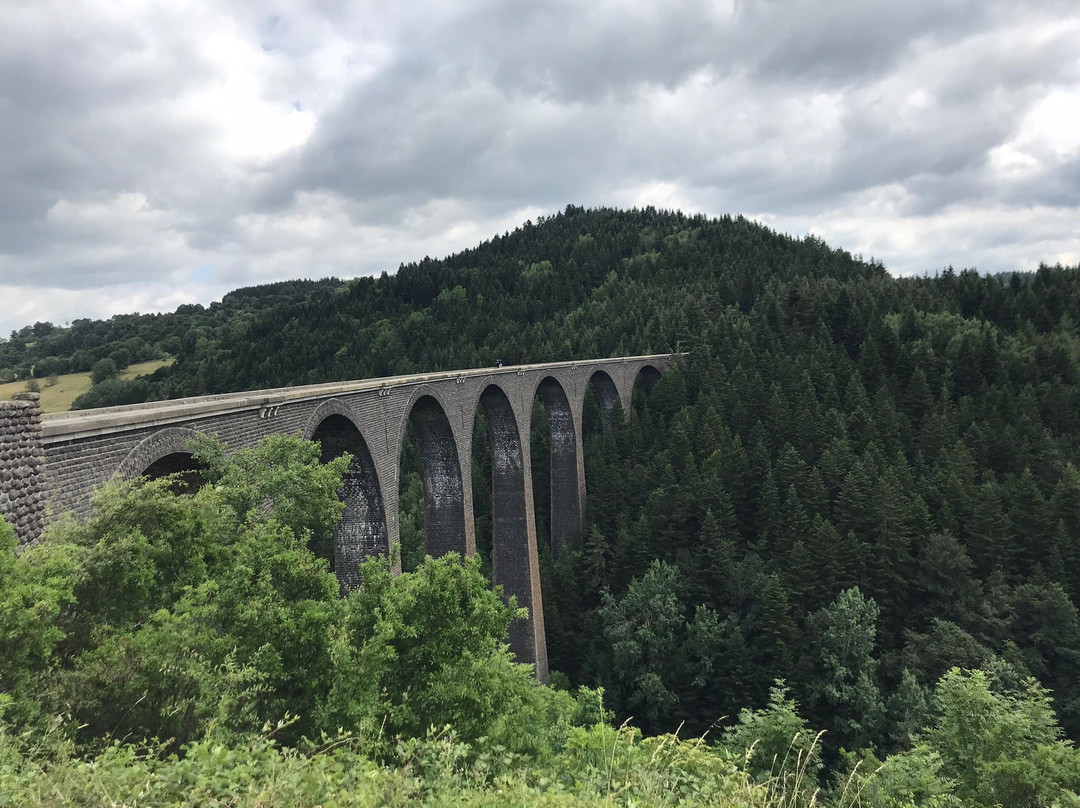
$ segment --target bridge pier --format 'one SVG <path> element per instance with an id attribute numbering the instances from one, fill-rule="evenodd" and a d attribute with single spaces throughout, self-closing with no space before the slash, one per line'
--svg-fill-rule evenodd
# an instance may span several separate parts
<path id="1" fill-rule="evenodd" d="M 482 394 L 479 401 L 483 408 L 492 455 L 492 526 L 493 530 L 492 567 L 493 584 L 503 587 L 504 597 L 515 597 L 517 605 L 528 610 L 529 616 L 510 625 L 510 645 L 521 662 L 534 664 L 538 678 L 545 682 L 548 676 L 545 632 L 539 572 L 539 563 L 532 495 L 532 481 L 528 434 L 522 427 L 527 422 L 518 419 L 506 394 L 497 385 L 489 385 Z"/>

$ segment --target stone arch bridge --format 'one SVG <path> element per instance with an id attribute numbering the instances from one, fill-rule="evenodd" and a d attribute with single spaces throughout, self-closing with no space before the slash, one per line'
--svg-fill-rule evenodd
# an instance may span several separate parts
<path id="1" fill-rule="evenodd" d="M 538 563 L 529 438 L 535 398 L 542 402 L 550 438 L 551 539 L 554 550 L 577 543 L 584 523 L 585 480 L 582 444 L 583 406 L 588 388 L 594 389 L 605 424 L 618 404 L 628 415 L 636 385 L 648 390 L 677 354 L 475 369 L 218 395 L 41 416 L 34 394 L 0 406 L 0 509 L 24 542 L 37 539 L 47 511 L 88 514 L 90 493 L 112 476 L 159 475 L 192 467 L 188 442 L 198 431 L 216 436 L 232 449 L 254 446 L 265 434 L 286 433 L 321 442 L 324 461 L 348 451 L 353 457 L 341 493 L 347 507 L 335 532 L 334 568 L 344 589 L 357 584 L 358 564 L 367 555 L 389 552 L 399 539 L 398 509 L 400 460 L 407 424 L 412 424 L 419 449 L 425 494 L 425 540 L 428 555 L 475 552 L 471 464 L 474 417 L 479 407 L 484 412 L 492 454 L 493 579 L 531 615 L 511 626 L 511 647 L 521 661 L 535 663 L 538 678 L 547 679 L 547 657 Z"/>

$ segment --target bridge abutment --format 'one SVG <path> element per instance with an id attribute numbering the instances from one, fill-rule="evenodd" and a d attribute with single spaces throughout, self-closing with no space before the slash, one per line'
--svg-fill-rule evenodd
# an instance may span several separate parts
<path id="1" fill-rule="evenodd" d="M 17 393 L 13 401 L 0 402 L 0 516 L 13 528 L 20 543 L 35 542 L 44 528 L 46 517 L 46 501 L 45 458 L 42 440 L 42 415 L 38 393 Z"/>

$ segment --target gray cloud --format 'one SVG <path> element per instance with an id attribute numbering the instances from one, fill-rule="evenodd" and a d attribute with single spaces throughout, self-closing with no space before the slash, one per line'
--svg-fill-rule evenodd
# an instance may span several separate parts
<path id="1" fill-rule="evenodd" d="M 1080 262 L 1080 55 L 1080 13 L 1071 2 L 1010 3 L 969 0 L 913 0 L 904 4 L 835 0 L 645 3 L 479 0 L 450 4 L 397 4 L 286 0 L 268 14 L 264 4 L 240 0 L 198 8 L 143 4 L 122 8 L 90 0 L 18 0 L 0 20 L 0 243 L 0 294 L 13 302 L 0 317 L 0 333 L 31 321 L 167 308 L 189 300 L 209 301 L 235 286 L 292 277 L 373 273 L 423 256 L 447 254 L 566 204 L 659 204 L 709 213 L 746 213 L 789 233 L 813 232 L 903 273 L 971 264 L 989 270 L 1031 267 L 1041 260 Z"/>

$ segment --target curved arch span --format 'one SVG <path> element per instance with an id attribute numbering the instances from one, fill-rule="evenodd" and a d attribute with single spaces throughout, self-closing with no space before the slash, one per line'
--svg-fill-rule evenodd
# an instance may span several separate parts
<path id="1" fill-rule="evenodd" d="M 144 439 L 131 450 L 119 466 L 116 473 L 124 479 L 131 479 L 141 476 L 147 476 L 151 469 L 155 469 L 157 477 L 163 476 L 162 469 L 179 462 L 179 458 L 174 457 L 172 461 L 164 462 L 168 458 L 174 456 L 184 456 L 191 457 L 192 453 L 189 447 L 190 441 L 196 437 L 196 431 L 186 428 L 170 427 L 155 432 Z"/>
<path id="2" fill-rule="evenodd" d="M 319 442 L 321 447 L 321 460 L 325 463 L 347 453 L 351 455 L 350 464 L 343 478 L 339 495 L 346 506 L 333 534 L 333 547 L 312 547 L 317 554 L 330 559 L 343 591 L 359 585 L 359 565 L 366 558 L 373 555 L 385 555 L 389 553 L 389 544 L 386 515 L 381 488 L 375 466 L 366 441 L 357 425 L 348 416 L 329 409 L 311 433 L 311 440 Z"/>
<path id="3" fill-rule="evenodd" d="M 581 474 L 581 461 L 577 429 L 568 398 L 563 387 L 555 378 L 549 376 L 542 379 L 536 390 L 536 396 L 542 403 L 548 423 L 550 452 L 550 538 L 553 555 L 557 556 L 563 548 L 573 548 L 578 544 L 583 530 L 584 514 L 584 490 Z"/>
<path id="4" fill-rule="evenodd" d="M 591 375 L 588 383 L 595 395 L 600 408 L 601 422 L 604 431 L 610 429 L 613 415 L 622 405 L 617 387 L 611 377 L 606 371 L 598 369 Z"/>
<path id="5" fill-rule="evenodd" d="M 465 556 L 471 552 L 465 517 L 464 493 L 458 447 L 451 425 L 442 406 L 434 396 L 426 393 L 417 398 L 409 410 L 408 420 L 412 425 L 419 449 L 425 504 L 424 536 L 427 555 L 437 557 L 453 552 Z"/>
<path id="6" fill-rule="evenodd" d="M 341 415 L 351 422 L 354 427 L 359 431 L 359 419 L 353 408 L 345 401 L 336 398 L 332 398 L 323 401 L 318 405 L 309 417 L 301 435 L 307 440 L 315 440 L 315 432 L 330 415 Z"/>

